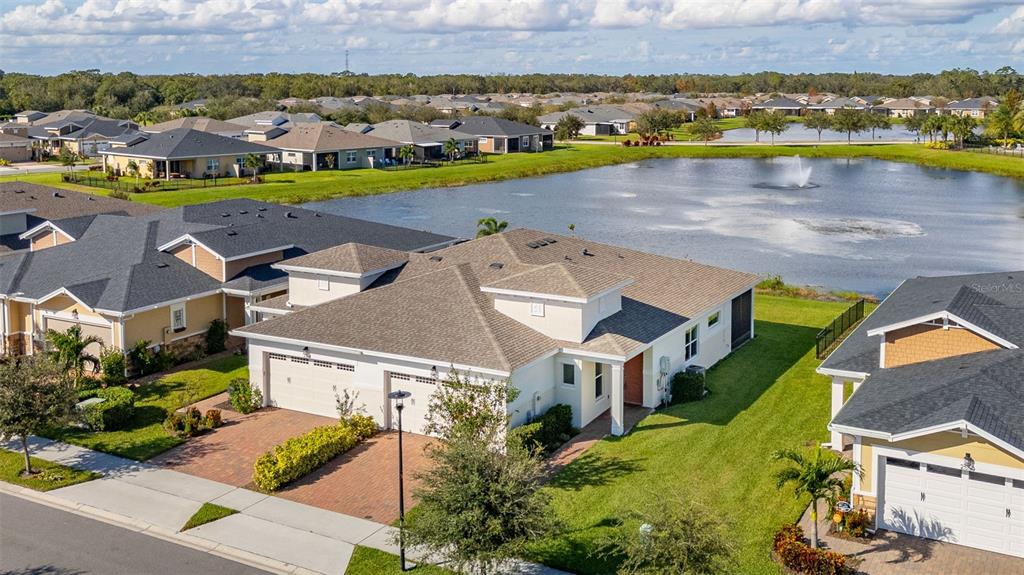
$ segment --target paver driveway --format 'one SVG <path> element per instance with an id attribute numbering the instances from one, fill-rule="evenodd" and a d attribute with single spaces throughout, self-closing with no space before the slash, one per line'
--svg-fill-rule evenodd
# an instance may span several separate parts
<path id="1" fill-rule="evenodd" d="M 275 408 L 266 408 L 248 415 L 222 410 L 225 426 L 191 439 L 184 444 L 154 458 L 151 462 L 181 472 L 237 486 L 251 485 L 253 464 L 258 457 L 286 439 L 299 435 L 315 427 L 335 423 L 335 419 Z M 397 519 L 398 478 L 397 432 L 385 432 L 378 435 L 331 461 L 327 465 L 276 493 L 279 497 L 337 512 L 388 524 Z M 423 450 L 433 439 L 405 432 L 403 436 L 407 510 L 415 503 L 410 493 L 416 486 L 415 474 L 429 464 Z M 197 406 L 201 411 L 217 406 L 223 408 L 226 394 L 200 402 Z"/>

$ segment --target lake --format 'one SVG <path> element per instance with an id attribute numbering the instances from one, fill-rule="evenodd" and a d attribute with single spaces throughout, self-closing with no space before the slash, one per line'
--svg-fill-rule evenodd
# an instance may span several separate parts
<path id="1" fill-rule="evenodd" d="M 801 175 L 795 158 L 747 159 L 678 159 L 652 160 L 555 175 L 487 184 L 338 199 L 307 204 L 308 208 L 471 238 L 478 218 L 490 216 L 509 221 L 511 227 L 528 227 L 565 234 L 572 222 L 579 237 L 762 274 L 781 274 L 787 282 L 885 295 L 907 277 L 1024 269 L 1024 182 L 987 174 L 940 169 L 868 159 L 801 159 L 799 167 L 810 171 L 808 188 L 794 187 Z"/>
<path id="2" fill-rule="evenodd" d="M 890 130 L 876 130 L 874 135 L 869 131 L 851 134 L 851 141 L 888 141 L 915 142 L 920 136 L 903 128 L 901 124 L 894 124 Z M 819 140 L 817 131 L 806 127 L 799 123 L 789 123 L 787 130 L 775 137 L 775 143 L 796 142 L 815 142 Z M 732 143 L 747 142 L 754 142 L 756 135 L 753 129 L 745 128 L 737 128 L 724 131 L 721 138 L 715 141 Z M 821 141 L 847 141 L 847 133 L 824 130 L 821 134 Z M 766 143 L 771 142 L 771 135 L 762 131 L 760 135 L 760 141 Z"/>

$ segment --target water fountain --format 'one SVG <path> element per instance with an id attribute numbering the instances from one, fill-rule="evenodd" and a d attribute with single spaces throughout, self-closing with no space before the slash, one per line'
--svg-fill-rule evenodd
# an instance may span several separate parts
<path id="1" fill-rule="evenodd" d="M 789 168 L 785 175 L 783 183 L 790 187 L 805 188 L 809 186 L 812 167 L 803 168 L 800 155 L 794 156 Z"/>

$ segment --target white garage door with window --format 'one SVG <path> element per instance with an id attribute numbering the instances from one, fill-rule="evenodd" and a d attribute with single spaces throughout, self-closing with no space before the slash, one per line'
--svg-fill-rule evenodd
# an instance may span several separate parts
<path id="1" fill-rule="evenodd" d="M 282 408 L 329 417 L 338 417 L 337 401 L 345 389 L 355 391 L 355 367 L 350 364 L 317 360 L 304 357 L 275 353 L 268 353 L 269 384 L 268 401 L 270 405 Z M 365 404 L 366 398 L 360 395 L 359 400 Z M 372 407 L 367 405 L 368 413 Z"/>
<path id="2" fill-rule="evenodd" d="M 957 467 L 928 464 L 897 458 L 884 458 L 882 502 L 883 511 L 878 527 L 890 530 L 996 552 L 1024 557 L 1024 481 L 993 474 L 970 471 L 965 472 Z"/>
<path id="3" fill-rule="evenodd" d="M 436 388 L 436 380 L 432 378 L 395 372 L 388 372 L 390 391 L 400 390 L 409 392 L 413 395 L 404 401 L 404 406 L 402 415 L 403 423 L 403 430 L 423 435 L 427 419 L 430 399 Z M 397 430 L 397 415 L 392 404 L 391 409 L 391 427 Z"/>

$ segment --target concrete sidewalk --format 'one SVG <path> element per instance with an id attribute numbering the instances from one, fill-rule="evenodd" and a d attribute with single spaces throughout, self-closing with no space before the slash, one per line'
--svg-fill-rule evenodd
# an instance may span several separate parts
<path id="1" fill-rule="evenodd" d="M 41 438 L 32 438 L 30 446 L 33 457 L 103 474 L 102 478 L 42 493 L 0 482 L 0 490 L 103 520 L 277 573 L 344 575 L 356 544 L 395 554 L 399 551 L 391 542 L 396 529 L 389 526 L 139 462 Z M 235 515 L 180 533 L 179 529 L 206 501 L 240 511 Z M 510 566 L 504 572 L 542 575 L 558 575 L 559 571 L 526 562 Z M 0 447 L 20 451 L 20 444 L 0 442 Z M 408 554 L 414 561 L 418 555 L 413 551 Z"/>

